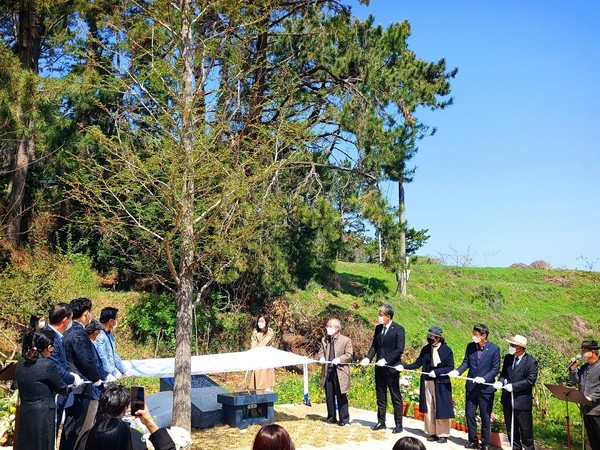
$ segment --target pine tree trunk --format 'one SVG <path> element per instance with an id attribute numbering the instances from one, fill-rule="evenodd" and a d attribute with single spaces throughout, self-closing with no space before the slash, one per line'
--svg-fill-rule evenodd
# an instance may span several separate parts
<path id="1" fill-rule="evenodd" d="M 32 75 L 27 81 L 23 93 L 24 97 L 19 109 L 18 115 L 21 121 L 21 131 L 16 148 L 16 152 L 14 156 L 8 183 L 11 189 L 7 207 L 7 212 L 3 219 L 3 225 L 5 238 L 13 247 L 18 246 L 21 240 L 23 214 L 25 210 L 25 198 L 28 169 L 34 158 L 35 143 L 33 130 L 34 124 L 31 115 L 34 103 L 34 98 L 36 86 Z M 35 0 L 21 0 L 19 6 L 19 19 L 17 41 L 16 45 L 21 67 L 37 75 L 41 48 L 41 37 L 44 32 L 43 20 L 37 11 Z"/>
<path id="2" fill-rule="evenodd" d="M 192 315 L 194 277 L 193 268 L 195 255 L 194 230 L 194 205 L 195 201 L 193 173 L 194 124 L 194 85 L 192 31 L 190 20 L 191 8 L 188 0 L 180 0 L 180 9 L 182 16 L 181 28 L 183 67 L 182 129 L 183 171 L 181 215 L 181 234 L 179 280 L 177 295 L 178 306 L 176 332 L 175 376 L 173 399 L 173 424 L 191 431 L 191 337 L 193 324 Z"/>
<path id="3" fill-rule="evenodd" d="M 400 289 L 402 297 L 406 297 L 407 293 L 408 272 L 406 254 L 406 234 L 405 227 L 406 223 L 405 218 L 405 207 L 404 188 L 401 180 L 399 183 L 399 222 L 401 227 L 400 234 L 400 272 L 398 278 L 400 285 Z"/>

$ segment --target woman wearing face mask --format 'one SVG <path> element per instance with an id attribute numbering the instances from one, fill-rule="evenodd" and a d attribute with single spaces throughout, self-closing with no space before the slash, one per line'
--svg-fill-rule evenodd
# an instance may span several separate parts
<path id="1" fill-rule="evenodd" d="M 259 315 L 256 320 L 256 324 L 252 331 L 251 344 L 251 348 L 271 345 L 274 337 L 274 332 L 269 326 L 268 316 L 264 315 Z M 275 383 L 274 374 L 274 368 L 254 370 L 250 378 L 250 389 L 272 391 Z"/>
<path id="2" fill-rule="evenodd" d="M 336 404 L 337 402 L 339 413 L 339 424 L 345 426 L 350 424 L 347 394 L 350 388 L 350 372 L 348 364 L 352 361 L 353 351 L 351 339 L 340 333 L 341 327 L 341 323 L 337 318 L 332 318 L 327 322 L 326 331 L 326 336 L 321 340 L 317 357 L 323 365 L 320 381 L 321 385 L 325 390 L 327 409 L 327 415 L 326 422 L 330 424 L 336 423 Z"/>
<path id="3" fill-rule="evenodd" d="M 423 373 L 420 378 L 420 390 L 419 411 L 425 414 L 424 428 L 426 433 L 429 434 L 428 441 L 436 441 L 440 443 L 445 443 L 450 435 L 450 421 L 454 416 L 452 400 L 452 389 L 450 378 L 445 375 L 454 369 L 454 359 L 452 351 L 444 341 L 442 329 L 438 326 L 432 324 L 427 333 L 427 340 L 428 344 L 424 346 L 415 362 L 411 364 L 397 366 L 397 370 L 409 369 L 413 370 L 421 368 Z"/>
<path id="4" fill-rule="evenodd" d="M 50 358 L 54 345 L 55 336 L 51 330 L 38 330 L 33 335 L 31 348 L 27 351 L 16 367 L 16 378 L 21 402 L 17 420 L 19 424 L 15 450 L 54 450 L 55 444 L 55 420 L 56 410 L 55 395 L 59 393 L 64 395 L 67 391 L 67 386 L 60 377 L 56 364 Z"/>
<path id="5" fill-rule="evenodd" d="M 27 333 L 23 336 L 22 343 L 22 355 L 25 355 L 32 345 L 32 340 L 33 336 L 36 331 L 44 328 L 46 324 L 42 316 L 32 315 L 31 314 Z"/>
<path id="6" fill-rule="evenodd" d="M 600 371 L 599 352 L 600 347 L 597 341 L 593 340 L 583 340 L 581 347 L 582 358 L 586 362 L 577 370 L 578 361 L 576 359 L 569 367 L 569 375 L 570 381 L 579 385 L 580 392 L 586 397 L 590 404 L 585 405 L 581 405 L 581 411 L 583 415 L 584 423 L 591 450 L 600 450 Z"/>

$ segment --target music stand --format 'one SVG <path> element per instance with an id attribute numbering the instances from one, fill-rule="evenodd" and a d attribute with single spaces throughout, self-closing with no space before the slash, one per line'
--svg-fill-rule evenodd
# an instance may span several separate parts
<path id="1" fill-rule="evenodd" d="M 568 449 L 571 450 L 570 422 L 568 402 L 573 402 L 582 405 L 588 405 L 592 403 L 577 389 L 565 386 L 548 384 L 544 384 L 546 388 L 548 388 L 554 397 L 555 397 L 559 400 L 564 400 L 566 405 L 567 442 Z"/>

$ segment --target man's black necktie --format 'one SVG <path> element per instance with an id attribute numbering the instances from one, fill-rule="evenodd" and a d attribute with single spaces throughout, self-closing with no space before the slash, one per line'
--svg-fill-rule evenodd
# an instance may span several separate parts
<path id="1" fill-rule="evenodd" d="M 335 353 L 334 344 L 333 340 L 331 336 L 328 336 L 329 342 L 329 352 L 328 361 L 332 361 L 335 357 Z M 328 367 L 328 372 L 332 372 L 334 368 L 334 364 L 329 364 Z"/>

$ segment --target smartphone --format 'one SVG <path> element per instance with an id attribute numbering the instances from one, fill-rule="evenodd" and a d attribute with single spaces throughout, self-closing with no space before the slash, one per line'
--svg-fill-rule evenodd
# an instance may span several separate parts
<path id="1" fill-rule="evenodd" d="M 130 413 L 133 417 L 137 411 L 144 409 L 145 405 L 145 401 L 144 388 L 143 386 L 132 386 L 130 389 L 130 394 L 131 402 Z"/>

